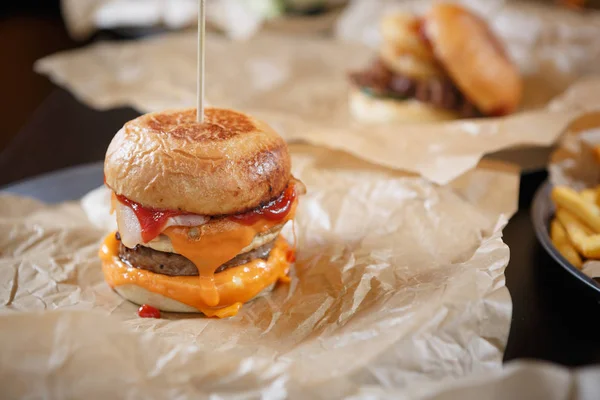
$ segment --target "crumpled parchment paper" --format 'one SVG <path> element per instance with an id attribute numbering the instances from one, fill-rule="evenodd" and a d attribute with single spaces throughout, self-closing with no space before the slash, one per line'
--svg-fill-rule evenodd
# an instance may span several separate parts
<path id="1" fill-rule="evenodd" d="M 444 385 L 440 385 L 432 390 L 423 389 L 409 393 L 377 387 L 362 389 L 359 394 L 350 398 L 355 399 L 410 399 L 421 398 L 426 393 L 425 398 L 429 400 L 461 400 L 534 399 L 557 400 L 595 400 L 600 386 L 600 367 L 589 367 L 570 370 L 550 363 L 535 361 L 517 361 L 507 364 L 502 370 L 478 374 Z"/>
<path id="2" fill-rule="evenodd" d="M 308 186 L 308 193 L 301 199 L 296 220 L 298 255 L 292 282 L 244 306 L 236 318 L 221 320 L 167 313 L 159 320 L 137 318 L 135 305 L 121 299 L 104 282 L 96 252 L 105 230 L 91 224 L 79 203 L 50 206 L 28 199 L 0 195 L 0 324 L 2 328 L 0 359 L 0 386 L 5 397 L 14 398 L 50 396 L 64 398 L 196 398 L 200 397 L 223 398 L 339 398 L 374 389 L 399 393 L 427 393 L 467 375 L 499 369 L 508 332 L 512 307 L 503 276 L 510 252 L 501 239 L 501 230 L 516 208 L 518 173 L 509 167 L 486 163 L 446 187 L 367 163 L 345 153 L 303 145 L 292 146 L 293 173 Z"/>
<path id="3" fill-rule="evenodd" d="M 600 78 L 590 78 L 574 84 L 548 107 L 540 108 L 538 99 L 523 105 L 523 111 L 509 117 L 457 121 L 449 123 L 399 125 L 395 124 L 366 125 L 356 122 L 349 114 L 347 99 L 349 87 L 347 71 L 365 66 L 373 56 L 373 51 L 359 44 L 323 39 L 313 39 L 259 35 L 246 42 L 233 42 L 212 35 L 207 39 L 206 94 L 208 102 L 214 105 L 244 110 L 270 123 L 289 142 L 300 141 L 345 151 L 374 163 L 419 174 L 439 184 L 446 184 L 474 167 L 485 154 L 521 146 L 547 146 L 553 143 L 575 118 L 587 110 L 600 109 Z M 99 43 L 83 49 L 53 55 L 36 62 L 35 69 L 71 91 L 84 103 L 100 109 L 122 106 L 132 106 L 143 112 L 170 108 L 194 106 L 196 99 L 196 34 L 191 32 L 167 35 L 137 42 Z M 529 91 L 546 90 L 546 85 L 535 85 Z"/>

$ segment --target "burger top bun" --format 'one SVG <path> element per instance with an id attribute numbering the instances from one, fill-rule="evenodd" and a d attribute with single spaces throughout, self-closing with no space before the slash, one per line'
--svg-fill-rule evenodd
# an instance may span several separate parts
<path id="1" fill-rule="evenodd" d="M 436 56 L 446 69 L 451 77 L 464 94 L 482 111 L 488 115 L 503 115 L 513 112 L 517 107 L 521 99 L 522 83 L 519 71 L 507 56 L 502 46 L 483 20 L 469 11 L 458 5 L 441 3 L 433 6 L 424 18 L 426 36 L 429 40 Z"/>
<path id="2" fill-rule="evenodd" d="M 116 193 L 149 208 L 175 210 L 205 215 L 224 215 L 247 211 L 275 198 L 283 192 L 291 177 L 291 163 L 286 143 L 272 128 L 246 114 L 227 109 L 209 108 L 205 110 L 205 118 L 202 124 L 196 122 L 196 109 L 191 108 L 146 114 L 127 123 L 116 135 L 110 144 L 106 154 L 104 169 L 106 184 Z"/>

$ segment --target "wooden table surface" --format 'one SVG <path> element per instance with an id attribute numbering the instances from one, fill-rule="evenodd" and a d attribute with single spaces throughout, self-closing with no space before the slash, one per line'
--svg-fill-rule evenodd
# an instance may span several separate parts
<path id="1" fill-rule="evenodd" d="M 109 141 L 124 122 L 138 115 L 134 110 L 125 108 L 104 112 L 92 110 L 80 103 L 65 91 L 54 87 L 43 78 L 34 76 L 30 64 L 35 58 L 59 49 L 75 46 L 64 34 L 57 33 L 55 27 L 47 29 L 58 36 L 36 50 L 28 50 L 20 60 L 0 63 L 0 75 L 5 80 L 1 107 L 5 123 L 0 130 L 0 186 L 17 180 L 65 167 L 102 160 Z M 504 360 L 527 358 L 543 359 L 570 366 L 576 366 L 600 363 L 600 299 L 593 295 L 550 258 L 536 241 L 530 221 L 528 208 L 534 191 L 545 177 L 544 172 L 524 176 L 521 187 L 521 209 L 512 219 L 505 231 L 504 239 L 511 249 L 511 260 L 506 273 L 508 286 L 514 303 L 513 318 Z M 0 19 L 0 50 L 4 56 L 14 44 L 2 32 L 9 32 L 14 37 L 23 35 L 33 42 L 49 34 L 43 26 L 31 25 L 35 33 L 25 33 L 22 27 L 28 24 L 26 15 L 24 21 L 6 24 Z M 5 71 L 11 71 L 14 75 L 7 78 Z M 48 26 L 57 23 L 51 19 Z"/>

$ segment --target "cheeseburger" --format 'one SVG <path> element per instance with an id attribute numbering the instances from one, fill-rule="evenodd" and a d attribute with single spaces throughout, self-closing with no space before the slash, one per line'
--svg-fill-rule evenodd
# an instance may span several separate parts
<path id="1" fill-rule="evenodd" d="M 242 113 L 226 109 L 208 108 L 203 123 L 196 122 L 196 109 L 186 109 L 147 114 L 129 122 L 116 134 L 107 151 L 104 165 L 105 183 L 112 191 L 112 203 L 119 230 L 107 236 L 100 250 L 105 280 L 121 296 L 135 303 L 170 312 L 201 312 L 208 316 L 225 317 L 235 315 L 242 304 L 273 287 L 279 281 L 286 282 L 291 263 L 295 260 L 294 250 L 280 234 L 284 225 L 294 217 L 298 195 L 304 194 L 304 186 L 290 174 L 290 158 L 286 144 L 280 136 L 266 124 Z"/>
<path id="2" fill-rule="evenodd" d="M 433 6 L 424 17 L 399 13 L 385 16 L 381 24 L 383 42 L 377 58 L 368 69 L 350 75 L 353 88 L 350 97 L 350 109 L 356 118 L 365 122 L 402 122 L 433 121 L 490 116 L 501 116 L 514 112 L 520 102 L 522 89 L 521 77 L 500 43 L 482 19 L 460 6 L 442 3 Z"/>

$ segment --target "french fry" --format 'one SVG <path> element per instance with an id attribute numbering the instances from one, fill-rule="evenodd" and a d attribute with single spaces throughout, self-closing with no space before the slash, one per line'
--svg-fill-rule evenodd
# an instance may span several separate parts
<path id="1" fill-rule="evenodd" d="M 591 204 L 585 201 L 579 193 L 569 187 L 559 186 L 553 189 L 551 195 L 552 199 L 558 208 L 563 208 L 581 220 L 596 233 L 600 233 L 600 207 L 595 204 Z M 565 228 L 569 231 L 565 223 L 561 219 L 561 222 Z"/>
<path id="2" fill-rule="evenodd" d="M 570 242 L 567 233 L 564 228 L 556 218 L 551 221 L 551 238 L 553 243 L 556 248 L 563 256 L 567 260 L 574 266 L 579 269 L 581 269 L 583 262 L 580 255 L 575 248 Z"/>
<path id="3" fill-rule="evenodd" d="M 564 243 L 555 247 L 558 248 L 557 249 L 566 260 L 572 265 L 578 269 L 581 269 L 583 265 L 583 261 L 581 257 L 574 247 L 569 243 Z"/>
<path id="4" fill-rule="evenodd" d="M 558 219 L 554 218 L 551 222 L 550 229 L 550 235 L 553 243 L 557 244 L 561 244 L 569 241 L 566 231 Z"/>
<path id="5" fill-rule="evenodd" d="M 582 255 L 587 258 L 597 259 L 600 258 L 600 234 L 593 234 L 590 229 L 585 226 L 574 214 L 565 209 L 559 208 L 556 213 L 556 217 L 560 222 L 566 231 L 569 240 L 578 252 Z"/>
<path id="6" fill-rule="evenodd" d="M 579 193 L 582 199 L 588 203 L 597 205 L 597 200 L 598 198 L 596 189 L 585 189 Z"/>
<path id="7" fill-rule="evenodd" d="M 600 186 L 599 186 L 595 189 L 596 191 L 596 205 L 600 207 Z"/>

